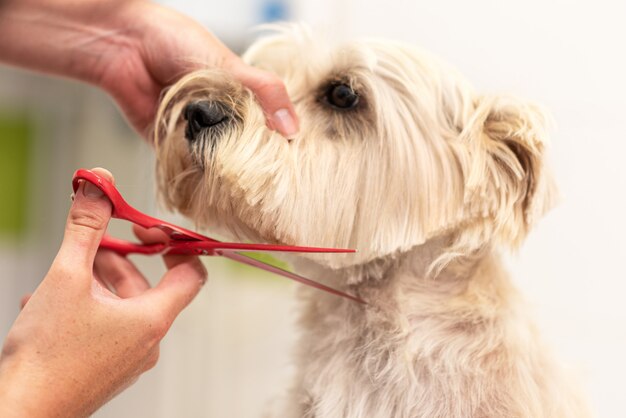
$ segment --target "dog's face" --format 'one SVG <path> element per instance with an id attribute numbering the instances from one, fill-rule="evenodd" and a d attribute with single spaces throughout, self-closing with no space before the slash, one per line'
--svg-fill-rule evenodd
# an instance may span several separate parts
<path id="1" fill-rule="evenodd" d="M 277 74 L 285 82 L 300 120 L 300 133 L 291 142 L 268 128 L 262 111 L 251 93 L 226 74 L 214 71 L 200 71 L 184 77 L 166 93 L 158 113 L 155 140 L 160 188 L 167 204 L 194 220 L 197 224 L 240 239 L 302 245 L 358 248 L 357 255 L 316 256 L 317 261 L 335 267 L 359 264 L 413 247 L 442 234 L 451 236 L 451 251 L 473 251 L 494 241 L 517 244 L 525 235 L 531 222 L 549 206 L 551 183 L 543 171 L 543 116 L 533 107 L 509 99 L 477 96 L 460 75 L 425 52 L 397 43 L 376 41 L 355 43 L 332 49 L 319 45 L 310 35 L 298 29 L 284 32 L 254 44 L 244 57 L 249 63 Z"/>

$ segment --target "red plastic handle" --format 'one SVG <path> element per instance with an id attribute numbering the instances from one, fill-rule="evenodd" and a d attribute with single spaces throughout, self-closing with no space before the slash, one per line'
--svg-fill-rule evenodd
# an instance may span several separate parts
<path id="1" fill-rule="evenodd" d="M 90 182 L 100 189 L 108 197 L 112 204 L 112 216 L 115 218 L 129 221 L 145 228 L 158 228 L 164 231 L 170 239 L 177 240 L 216 241 L 210 238 L 162 220 L 147 215 L 137 210 L 127 203 L 112 183 L 93 172 L 85 169 L 79 169 L 74 173 L 73 180 L 73 188 L 75 193 L 81 180 Z"/>
<path id="2" fill-rule="evenodd" d="M 115 238 L 108 235 L 105 235 L 101 241 L 99 248 L 108 249 L 124 256 L 131 254 L 140 254 L 149 255 L 163 253 L 167 247 L 166 243 L 146 244 L 135 243 Z"/>

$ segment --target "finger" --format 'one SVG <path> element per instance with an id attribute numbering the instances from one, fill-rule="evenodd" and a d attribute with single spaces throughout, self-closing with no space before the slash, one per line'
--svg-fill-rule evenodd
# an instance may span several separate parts
<path id="1" fill-rule="evenodd" d="M 128 259 L 108 250 L 99 250 L 95 256 L 94 270 L 98 278 L 109 288 L 115 292 L 115 294 L 122 298 L 130 298 L 141 294 L 150 288 L 150 284 L 140 271 Z"/>
<path id="2" fill-rule="evenodd" d="M 240 60 L 235 60 L 231 65 L 231 70 L 236 78 L 253 92 L 263 109 L 271 128 L 277 130 L 288 139 L 293 139 L 298 132 L 299 128 L 299 122 L 294 109 L 283 82 L 276 75 L 247 65 Z"/>
<path id="3" fill-rule="evenodd" d="M 32 294 L 27 294 L 23 296 L 20 301 L 20 309 L 23 309 L 26 305 L 32 296 Z"/>
<path id="4" fill-rule="evenodd" d="M 161 316 L 164 319 L 171 323 L 176 317 L 193 299 L 198 293 L 207 279 L 207 272 L 203 265 L 196 259 L 176 265 L 167 271 L 157 286 L 145 292 L 142 296 Z"/>
<path id="5" fill-rule="evenodd" d="M 110 202 L 104 195 L 102 191 L 89 182 L 82 181 L 74 197 L 74 201 L 70 209 L 66 225 L 62 246 L 55 262 L 62 262 L 70 265 L 74 268 L 82 268 L 91 271 L 96 252 L 111 216 L 112 207 Z M 106 169 L 93 169 L 97 174 L 112 181 L 113 177 Z"/>
<path id="6" fill-rule="evenodd" d="M 169 238 L 166 233 L 159 229 L 155 228 L 144 228 L 134 223 L 132 227 L 134 235 L 142 242 L 146 244 L 165 243 L 169 242 Z"/>
<path id="7" fill-rule="evenodd" d="M 133 225 L 133 231 L 139 240 L 146 244 L 165 243 L 169 241 L 168 236 L 163 231 L 153 228 L 147 229 L 137 225 Z M 170 269 L 182 263 L 190 262 L 202 264 L 196 256 L 176 255 L 164 255 L 163 258 L 165 264 L 168 269 Z"/>

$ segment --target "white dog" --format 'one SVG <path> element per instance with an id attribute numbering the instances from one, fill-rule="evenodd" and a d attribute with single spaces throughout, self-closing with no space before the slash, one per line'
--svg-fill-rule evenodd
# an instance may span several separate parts
<path id="1" fill-rule="evenodd" d="M 554 187 L 544 164 L 545 120 L 538 108 L 511 98 L 477 95 L 459 74 L 424 51 L 396 42 L 368 41 L 330 48 L 317 41 L 305 28 L 289 28 L 252 46 L 244 57 L 249 63 L 273 72 L 284 80 L 301 121 L 301 133 L 291 142 L 267 128 L 262 110 L 250 92 L 224 73 L 203 70 L 184 77 L 164 95 L 155 130 L 160 188 L 167 204 L 203 226 L 236 238 L 261 242 L 358 248 L 356 255 L 318 255 L 294 260 L 295 267 L 309 277 L 365 298 L 367 306 L 312 289 L 301 289 L 304 308 L 300 322 L 303 329 L 298 358 L 299 371 L 285 411 L 276 416 L 306 418 L 502 418 L 515 417 L 544 418 L 588 416 L 585 404 L 544 348 L 520 297 L 498 259 L 498 247 L 518 247 L 532 225 L 553 203 Z"/>

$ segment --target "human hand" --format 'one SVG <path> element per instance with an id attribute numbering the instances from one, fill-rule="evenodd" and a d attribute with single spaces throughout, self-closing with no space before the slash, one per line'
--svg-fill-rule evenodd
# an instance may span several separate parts
<path id="1" fill-rule="evenodd" d="M 247 65 L 198 22 L 173 10 L 145 0 L 83 0 L 79 2 L 68 0 L 0 0 L 0 61 L 35 70 L 79 79 L 101 87 L 114 98 L 129 121 L 140 134 L 147 136 L 155 115 L 162 90 L 190 71 L 205 68 L 222 68 L 254 92 L 266 115 L 268 126 L 291 139 L 298 129 L 298 120 L 283 83 L 277 76 Z"/>
<path id="2" fill-rule="evenodd" d="M 113 18 L 115 27 L 128 29 L 126 34 L 128 47 L 119 49 L 119 53 L 110 55 L 111 59 L 103 62 L 99 78 L 100 85 L 114 97 L 134 126 L 141 132 L 153 122 L 160 94 L 164 88 L 170 85 L 181 76 L 193 70 L 204 68 L 221 68 L 230 73 L 243 84 L 254 92 L 266 115 L 268 126 L 291 139 L 298 129 L 298 121 L 284 85 L 278 77 L 270 73 L 247 65 L 205 28 L 190 18 L 167 8 L 146 1 L 133 1 L 118 10 Z"/>
<path id="3" fill-rule="evenodd" d="M 198 258 L 187 256 L 164 256 L 167 271 L 157 286 L 153 288 L 129 260 L 109 251 L 99 251 L 98 247 L 111 215 L 111 204 L 94 185 L 82 182 L 79 187 L 69 214 L 62 245 L 47 275 L 25 305 L 6 338 L 0 359 L 0 417 L 81 417 L 89 415 L 111 398 L 131 384 L 145 371 L 153 367 L 158 359 L 159 343 L 180 311 L 196 296 L 206 279 L 206 272 Z M 153 242 L 160 239 L 153 231 L 135 230 L 140 239 Z M 113 179 L 108 171 L 96 169 L 99 174 Z"/>

